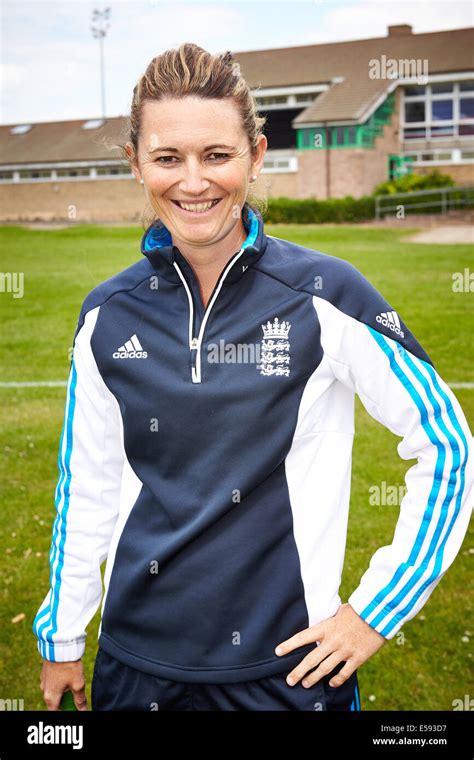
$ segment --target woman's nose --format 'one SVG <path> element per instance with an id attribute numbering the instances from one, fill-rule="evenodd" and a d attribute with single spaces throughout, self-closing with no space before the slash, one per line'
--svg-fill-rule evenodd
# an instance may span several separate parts
<path id="1" fill-rule="evenodd" d="M 192 163 L 183 167 L 183 175 L 179 185 L 181 191 L 190 195 L 202 196 L 207 191 L 211 183 L 204 177 L 204 168 L 198 164 Z"/>

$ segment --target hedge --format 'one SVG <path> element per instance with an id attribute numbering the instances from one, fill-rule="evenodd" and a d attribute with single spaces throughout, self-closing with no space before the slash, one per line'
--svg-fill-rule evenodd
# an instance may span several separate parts
<path id="1" fill-rule="evenodd" d="M 356 222 L 374 219 L 375 215 L 375 195 L 396 193 L 432 189 L 434 193 L 440 188 L 454 185 L 452 178 L 435 170 L 426 175 L 409 174 L 400 179 L 377 186 L 372 195 L 355 199 L 351 196 L 336 199 L 318 200 L 313 198 L 305 199 L 294 199 L 286 197 L 269 198 L 267 202 L 267 209 L 263 213 L 264 220 L 269 223 L 306 224 Z M 450 195 L 452 201 L 464 196 L 464 207 L 472 207 L 474 202 L 472 190 L 467 197 L 465 189 Z M 432 213 L 439 209 L 427 207 L 417 210 L 416 213 Z M 424 201 L 429 201 L 429 195 Z"/>

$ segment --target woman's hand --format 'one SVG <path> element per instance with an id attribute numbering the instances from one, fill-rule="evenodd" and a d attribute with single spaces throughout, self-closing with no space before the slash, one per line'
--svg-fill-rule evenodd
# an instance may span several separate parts
<path id="1" fill-rule="evenodd" d="M 275 654 L 284 655 L 308 643 L 320 641 L 321 643 L 304 658 L 287 676 L 287 682 L 291 687 L 301 680 L 304 687 L 310 687 L 332 671 L 341 661 L 346 663 L 328 684 L 333 687 L 341 686 L 357 668 L 386 643 L 386 639 L 362 619 L 349 604 L 342 604 L 334 616 L 299 632 L 276 647 Z"/>
<path id="2" fill-rule="evenodd" d="M 58 711 L 60 708 L 60 703 L 64 693 L 69 689 L 73 696 L 75 705 L 78 710 L 83 711 L 87 711 L 87 700 L 85 692 L 85 681 L 83 669 L 82 660 L 65 662 L 54 662 L 43 660 L 40 684 L 44 700 L 47 707 L 48 711 Z"/>

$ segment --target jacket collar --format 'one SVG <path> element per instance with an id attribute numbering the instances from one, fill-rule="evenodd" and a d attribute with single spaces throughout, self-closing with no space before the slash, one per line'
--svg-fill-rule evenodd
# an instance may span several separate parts
<path id="1" fill-rule="evenodd" d="M 181 282 L 179 275 L 173 265 L 175 261 L 179 265 L 186 262 L 185 258 L 173 243 L 172 236 L 169 230 L 159 219 L 149 226 L 142 237 L 140 246 L 142 254 L 146 256 L 152 265 L 164 278 L 174 282 Z M 232 266 L 228 273 L 224 284 L 237 281 L 249 267 L 253 265 L 265 251 L 267 244 L 267 238 L 264 232 L 264 225 L 262 217 L 258 210 L 253 210 L 246 203 L 242 215 L 242 220 L 248 236 L 242 245 L 244 250 Z"/>

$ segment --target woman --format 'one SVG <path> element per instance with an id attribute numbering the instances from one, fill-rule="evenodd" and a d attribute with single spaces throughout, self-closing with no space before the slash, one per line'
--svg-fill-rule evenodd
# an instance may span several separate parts
<path id="1" fill-rule="evenodd" d="M 249 88 L 229 54 L 214 56 L 190 43 L 155 57 L 134 90 L 127 156 L 156 216 L 142 237 L 142 260 L 94 289 L 84 301 L 75 336 L 60 454 L 51 558 L 51 587 L 33 624 L 43 662 L 42 687 L 48 709 L 57 709 L 64 690 L 71 689 L 78 709 L 87 709 L 82 662 L 86 627 L 102 600 L 100 565 L 107 556 L 99 645 L 92 686 L 93 710 L 359 710 L 357 669 L 419 611 L 459 550 L 469 519 L 473 485 L 471 435 L 458 402 L 412 333 L 384 299 L 353 266 L 341 260 L 265 234 L 260 211 L 249 203 L 249 187 L 261 170 L 267 143 Z M 391 546 L 380 548 L 346 604 L 338 595 L 347 527 L 355 392 L 373 417 L 401 437 L 399 456 L 419 461 L 407 472 L 407 489 Z"/>

